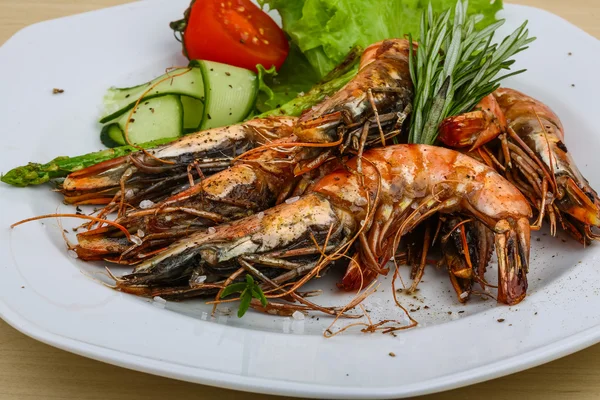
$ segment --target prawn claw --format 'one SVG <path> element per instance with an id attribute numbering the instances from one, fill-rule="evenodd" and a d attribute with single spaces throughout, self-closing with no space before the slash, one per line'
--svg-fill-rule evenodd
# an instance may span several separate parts
<path id="1" fill-rule="evenodd" d="M 507 121 L 500 107 L 492 93 L 482 99 L 478 104 L 473 111 L 456 116 L 447 118 L 440 123 L 438 139 L 447 146 L 454 148 L 461 148 L 470 147 L 469 151 L 473 151 L 494 139 L 507 130 Z"/>
<path id="2" fill-rule="evenodd" d="M 529 264 L 530 232 L 529 222 L 527 218 L 522 218 L 516 220 L 508 218 L 498 221 L 494 229 L 495 233 L 496 250 L 498 255 L 498 301 L 509 305 L 513 305 L 522 301 L 526 294 L 528 285 L 526 276 Z"/>

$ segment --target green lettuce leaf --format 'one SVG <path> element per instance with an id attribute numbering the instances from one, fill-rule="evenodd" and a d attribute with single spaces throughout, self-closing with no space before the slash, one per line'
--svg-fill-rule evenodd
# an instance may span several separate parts
<path id="1" fill-rule="evenodd" d="M 292 43 L 290 47 L 290 52 L 286 60 L 277 73 L 273 67 L 267 71 L 262 65 L 257 65 L 259 82 L 259 93 L 256 105 L 256 109 L 261 113 L 274 109 L 279 108 L 293 99 L 300 93 L 307 92 L 319 81 L 319 77 L 299 48 Z"/>
<path id="2" fill-rule="evenodd" d="M 410 33 L 418 40 L 421 13 L 430 2 L 426 0 L 261 0 L 262 5 L 268 5 L 270 9 L 276 9 L 282 17 L 284 31 L 289 35 L 291 41 L 304 55 L 319 78 L 324 76 L 341 62 L 350 49 L 357 45 L 365 47 L 375 42 L 388 38 L 398 38 Z M 482 19 L 479 23 L 479 28 L 486 26 L 495 21 L 495 13 L 503 8 L 502 0 L 471 0 L 469 4 L 469 14 L 480 14 Z M 433 8 L 437 12 L 454 8 L 457 0 L 431 0 Z"/>

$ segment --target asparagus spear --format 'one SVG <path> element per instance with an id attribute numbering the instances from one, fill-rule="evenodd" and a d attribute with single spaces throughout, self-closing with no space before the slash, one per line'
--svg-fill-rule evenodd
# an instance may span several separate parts
<path id="1" fill-rule="evenodd" d="M 23 187 L 42 184 L 52 179 L 65 177 L 70 173 L 99 163 L 108 160 L 122 156 L 138 150 L 136 147 L 126 145 L 114 148 L 86 154 L 74 157 L 60 156 L 45 164 L 32 163 L 12 169 L 7 173 L 0 176 L 0 181 L 14 186 Z M 166 139 L 162 139 L 138 145 L 143 148 L 149 148 L 173 141 L 173 137 Z"/>

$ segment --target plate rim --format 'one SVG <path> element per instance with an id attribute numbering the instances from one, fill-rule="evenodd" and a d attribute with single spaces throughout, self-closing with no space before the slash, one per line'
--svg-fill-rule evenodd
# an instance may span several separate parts
<path id="1" fill-rule="evenodd" d="M 58 335 L 40 327 L 20 315 L 0 299 L 0 317 L 13 328 L 34 339 L 53 347 L 98 361 L 125 368 L 177 380 L 236 390 L 265 394 L 296 397 L 348 399 L 390 399 L 425 395 L 458 388 L 501 377 L 541 365 L 584 349 L 600 342 L 600 323 L 585 330 L 513 357 L 487 364 L 475 370 L 470 370 L 451 374 L 406 386 L 398 391 L 398 387 L 374 388 L 347 387 L 336 385 L 323 385 L 316 383 L 307 383 L 243 376 L 238 374 L 191 367 L 166 361 L 158 361 L 147 357 L 124 353 L 79 340 Z M 202 370 L 202 375 L 186 372 Z"/>

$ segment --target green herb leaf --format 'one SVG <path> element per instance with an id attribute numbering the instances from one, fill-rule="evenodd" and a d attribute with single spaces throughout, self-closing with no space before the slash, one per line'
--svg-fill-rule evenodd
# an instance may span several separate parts
<path id="1" fill-rule="evenodd" d="M 238 282 L 240 283 L 234 283 L 226 287 L 221 293 L 220 298 L 224 298 L 227 297 L 232 294 L 237 293 L 242 293 L 247 288 L 247 284 L 243 282 Z"/>
<path id="2" fill-rule="evenodd" d="M 268 305 L 268 301 L 260 287 L 257 284 L 252 290 L 252 296 L 260 301 L 263 307 L 265 307 Z"/>
<path id="3" fill-rule="evenodd" d="M 263 307 L 268 306 L 268 301 L 262 290 L 251 275 L 247 274 L 245 277 L 245 281 L 232 284 L 226 287 L 221 294 L 220 298 L 223 298 L 234 293 L 240 293 L 240 303 L 237 316 L 240 318 L 247 312 L 253 297 L 260 301 Z"/>
<path id="4" fill-rule="evenodd" d="M 243 316 L 249 308 L 252 299 L 252 295 L 250 291 L 246 290 L 244 290 L 241 295 L 240 298 L 240 303 L 237 314 L 238 318 L 242 318 Z"/>

